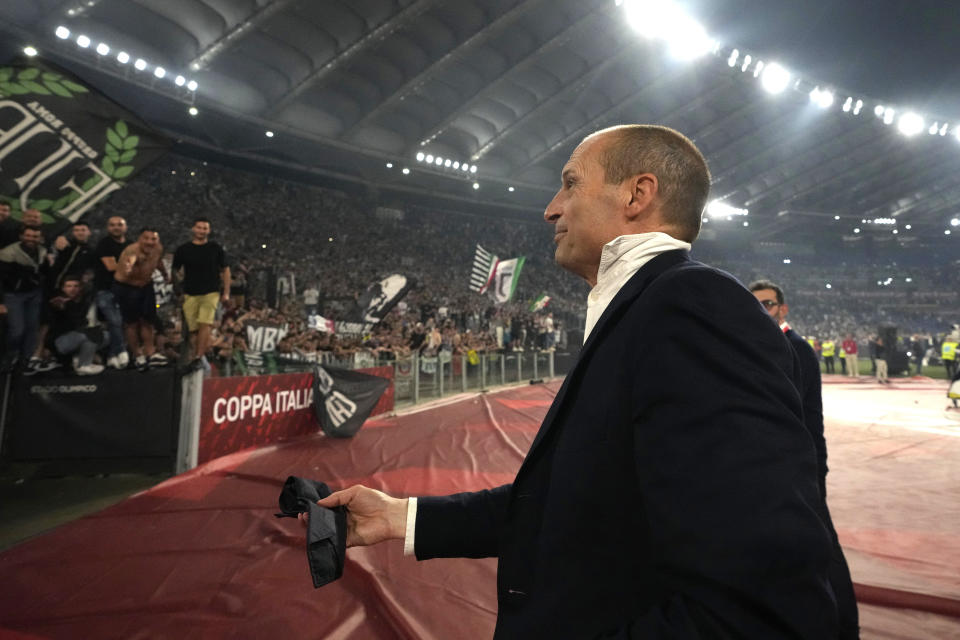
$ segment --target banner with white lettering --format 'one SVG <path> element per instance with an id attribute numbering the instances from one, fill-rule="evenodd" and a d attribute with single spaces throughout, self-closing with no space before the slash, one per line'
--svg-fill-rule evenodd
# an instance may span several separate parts
<path id="1" fill-rule="evenodd" d="M 249 321 L 245 322 L 247 343 L 248 351 L 258 353 L 271 352 L 276 350 L 277 345 L 286 335 L 289 329 L 287 324 L 281 325 Z"/>
<path id="2" fill-rule="evenodd" d="M 169 141 L 151 130 L 133 114 L 62 69 L 36 59 L 0 66 L 0 201 L 9 203 L 16 219 L 24 209 L 39 209 L 44 215 L 44 222 L 59 227 L 75 221 L 110 194 L 120 189 L 141 170 L 167 150 Z"/>
<path id="3" fill-rule="evenodd" d="M 343 438 L 351 437 L 357 433 L 390 384 L 390 379 L 364 373 L 318 365 L 314 371 L 314 407 L 317 418 L 325 434 L 329 436 Z"/>
<path id="4" fill-rule="evenodd" d="M 317 422 L 312 410 L 313 404 L 312 375 L 303 373 L 220 378 L 208 378 L 204 380 L 198 448 L 198 463 L 251 447 L 276 443 L 295 436 L 317 432 Z"/>

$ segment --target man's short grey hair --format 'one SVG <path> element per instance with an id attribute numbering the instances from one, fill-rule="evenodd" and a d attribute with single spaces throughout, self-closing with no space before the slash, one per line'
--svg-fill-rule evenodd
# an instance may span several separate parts
<path id="1" fill-rule="evenodd" d="M 657 178 L 664 222 L 675 228 L 680 239 L 692 243 L 699 234 L 703 212 L 709 193 L 711 177 L 706 160 L 694 143 L 681 133 L 668 127 L 652 125 L 621 125 L 599 131 L 589 137 L 605 134 L 613 134 L 600 151 L 599 160 L 604 171 L 607 184 L 619 184 L 630 177 L 644 173 L 653 173 Z"/>

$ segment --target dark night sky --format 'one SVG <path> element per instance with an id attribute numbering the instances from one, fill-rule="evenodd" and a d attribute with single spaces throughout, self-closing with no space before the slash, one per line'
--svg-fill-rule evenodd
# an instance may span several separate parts
<path id="1" fill-rule="evenodd" d="M 957 121 L 960 117 L 960 3 L 956 0 L 792 0 L 681 0 L 681 4 L 705 25 L 710 34 L 725 44 L 748 50 L 766 60 L 775 60 L 807 78 L 898 105 Z"/>

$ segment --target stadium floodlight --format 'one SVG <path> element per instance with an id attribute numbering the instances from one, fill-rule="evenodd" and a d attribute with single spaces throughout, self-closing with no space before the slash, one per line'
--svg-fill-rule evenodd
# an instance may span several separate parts
<path id="1" fill-rule="evenodd" d="M 826 283 L 826 289 L 832 289 L 832 285 L 830 283 Z"/>
<path id="2" fill-rule="evenodd" d="M 762 60 L 758 60 L 754 68 L 754 74 L 753 72 L 754 79 L 758 77 L 764 68 L 765 64 Z"/>
<path id="3" fill-rule="evenodd" d="M 129 54 L 124 51 L 120 51 L 117 55 L 117 61 L 121 64 L 126 64 L 129 62 L 130 58 Z"/>
<path id="4" fill-rule="evenodd" d="M 854 115 L 859 115 L 863 106 L 863 101 L 859 99 L 858 99 L 854 107 L 853 114 Z"/>
<path id="5" fill-rule="evenodd" d="M 91 43 L 90 38 L 85 35 L 79 35 L 76 41 L 78 46 L 82 48 L 88 48 Z"/>
<path id="6" fill-rule="evenodd" d="M 428 164 L 432 164 L 434 160 L 434 156 L 431 154 L 426 154 L 425 159 Z"/>
<path id="7" fill-rule="evenodd" d="M 908 224 L 904 226 L 906 230 L 910 230 L 912 229 L 912 225 Z"/>
<path id="8" fill-rule="evenodd" d="M 439 166 L 443 164 L 443 158 L 439 156 L 438 155 L 435 159 L 435 163 L 438 167 Z"/>
<path id="9" fill-rule="evenodd" d="M 743 62 L 741 66 L 741 72 L 746 72 L 747 68 L 748 68 L 752 61 L 752 56 L 748 54 L 743 58 Z"/>
<path id="10" fill-rule="evenodd" d="M 881 105 L 877 105 L 874 110 L 874 113 L 876 117 L 882 117 L 884 113 L 884 107 Z"/>
<path id="11" fill-rule="evenodd" d="M 781 93 L 786 89 L 790 82 L 791 76 L 790 72 L 777 63 L 771 63 L 765 67 L 760 78 L 762 87 L 768 92 L 775 95 Z"/>
<path id="12" fill-rule="evenodd" d="M 948 229 L 944 231 L 944 235 L 951 235 L 951 231 Z"/>
<path id="13" fill-rule="evenodd" d="M 154 71 L 154 75 L 159 79 L 160 79 L 164 78 L 166 74 L 166 70 L 163 67 L 157 66 Z"/>
<path id="14" fill-rule="evenodd" d="M 454 161 L 452 167 L 454 170 L 458 170 L 460 167 L 460 162 L 458 161 Z"/>
<path id="15" fill-rule="evenodd" d="M 743 224 L 744 227 L 748 227 L 749 226 L 749 222 L 748 221 L 744 221 Z"/>
<path id="16" fill-rule="evenodd" d="M 940 127 L 938 122 L 934 122 L 929 128 L 928 130 L 928 134 L 932 135 L 936 135 L 938 132 Z"/>
<path id="17" fill-rule="evenodd" d="M 38 50 L 34 47 L 30 45 L 28 45 L 23 48 L 23 52 L 26 56 L 30 57 L 34 57 L 38 54 Z"/>
<path id="18" fill-rule="evenodd" d="M 846 113 L 851 111 L 853 104 L 853 102 L 852 97 L 847 97 L 843 105 L 842 106 L 842 110 Z"/>
<path id="19" fill-rule="evenodd" d="M 186 79 L 181 75 L 177 75 L 174 81 L 176 86 L 182 86 L 186 83 Z"/>
<path id="20" fill-rule="evenodd" d="M 403 175 L 409 175 L 410 173 L 410 169 L 406 167 L 405 166 L 402 170 Z"/>
<path id="21" fill-rule="evenodd" d="M 425 154 L 422 152 L 418 152 L 416 155 L 416 159 L 418 162 L 422 162 L 425 158 Z"/>
<path id="22" fill-rule="evenodd" d="M 861 229 L 859 228 L 854 228 L 853 232 L 856 234 L 859 234 L 861 231 Z"/>
<path id="23" fill-rule="evenodd" d="M 889 225 L 896 224 L 896 220 L 893 218 L 875 218 L 872 223 L 876 224 Z"/>
<path id="24" fill-rule="evenodd" d="M 896 235 L 900 232 L 896 229 L 893 229 L 892 232 L 892 234 Z"/>
<path id="25" fill-rule="evenodd" d="M 134 67 L 138 70 L 144 70 L 147 66 L 147 65 L 146 61 L 141 58 L 139 58 L 134 62 Z"/>
<path id="26" fill-rule="evenodd" d="M 465 172 L 469 171 L 469 167 L 468 163 L 465 162 L 461 164 L 461 170 Z"/>
<path id="27" fill-rule="evenodd" d="M 198 114 L 198 110 L 195 106 L 191 106 L 188 110 L 188 112 L 191 116 L 195 116 Z"/>
<path id="28" fill-rule="evenodd" d="M 55 35 L 60 39 L 65 39 L 69 38 L 71 31 L 63 25 L 57 27 L 55 31 Z"/>
<path id="29" fill-rule="evenodd" d="M 516 189 L 512 186 L 509 186 L 507 190 L 509 191 L 507 192 L 514 192 L 515 190 Z"/>
<path id="30" fill-rule="evenodd" d="M 196 91 L 198 87 L 198 83 L 194 80 L 190 80 L 187 84 L 187 88 L 192 92 Z"/>
<path id="31" fill-rule="evenodd" d="M 729 67 L 735 67 L 740 53 L 738 49 L 733 49 L 733 50 L 728 58 L 727 63 Z"/>
<path id="32" fill-rule="evenodd" d="M 386 168 L 391 169 L 393 168 L 393 164 L 392 162 L 388 162 L 385 164 Z"/>
<path id="33" fill-rule="evenodd" d="M 670 31 L 666 32 L 665 37 L 668 43 L 668 50 L 673 57 L 683 61 L 689 61 L 703 56 L 715 48 L 717 42 L 709 37 L 705 29 L 699 22 L 688 16 L 679 12 L 668 25 Z"/>
<path id="34" fill-rule="evenodd" d="M 450 159 L 446 159 L 444 162 L 444 167 L 447 168 L 451 167 L 452 165 L 452 160 Z"/>
<path id="35" fill-rule="evenodd" d="M 266 131 L 265 132 L 265 136 L 269 138 L 273 138 L 275 134 L 272 130 L 268 130 Z M 392 164 L 388 163 L 388 168 L 392 166 Z"/>
<path id="36" fill-rule="evenodd" d="M 784 260 L 783 258 L 783 263 L 786 264 L 791 264 L 791 259 L 787 258 L 785 258 Z"/>
<path id="37" fill-rule="evenodd" d="M 744 208 L 738 208 L 718 200 L 713 200 L 707 205 L 706 210 L 707 214 L 714 218 L 737 215 L 748 215 L 748 209 Z"/>
<path id="38" fill-rule="evenodd" d="M 96 50 L 97 54 L 103 56 L 108 55 L 110 51 L 110 47 L 105 43 L 102 42 L 97 45 Z"/>
<path id="39" fill-rule="evenodd" d="M 954 227 L 960 226 L 960 218 L 952 218 L 950 221 L 950 225 Z"/>
<path id="40" fill-rule="evenodd" d="M 905 282 L 909 283 L 912 282 L 912 278 L 911 277 L 907 277 L 906 279 L 905 277 Z"/>
<path id="41" fill-rule="evenodd" d="M 470 173 L 476 174 L 478 169 L 476 165 L 471 165 L 469 171 L 470 169 Z"/>
<path id="42" fill-rule="evenodd" d="M 925 125 L 924 119 L 918 114 L 913 112 L 907 112 L 900 116 L 897 125 L 899 132 L 908 137 L 918 134 L 924 129 Z"/>
<path id="43" fill-rule="evenodd" d="M 949 123 L 944 123 L 941 127 L 939 132 L 940 136 L 945 136 L 947 132 L 949 127 Z"/>
<path id="44" fill-rule="evenodd" d="M 891 107 L 887 107 L 884 109 L 883 120 L 884 124 L 888 125 L 892 124 L 895 118 L 896 111 Z"/>
<path id="45" fill-rule="evenodd" d="M 478 190 L 480 187 L 479 183 L 475 182 L 473 184 L 473 188 L 474 190 Z"/>
<path id="46" fill-rule="evenodd" d="M 821 90 L 819 86 L 817 86 L 809 93 L 810 100 L 820 108 L 825 109 L 829 108 L 833 103 L 834 99 L 833 93 L 827 90 Z M 845 105 L 846 108 L 849 105 Z"/>
<path id="47" fill-rule="evenodd" d="M 839 215 L 835 215 L 834 218 L 834 220 L 840 220 L 840 216 Z"/>

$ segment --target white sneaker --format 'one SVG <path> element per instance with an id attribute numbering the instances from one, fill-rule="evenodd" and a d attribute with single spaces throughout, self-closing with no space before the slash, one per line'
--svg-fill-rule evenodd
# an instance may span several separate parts
<path id="1" fill-rule="evenodd" d="M 147 358 L 143 355 L 138 355 L 135 361 L 136 368 L 141 371 L 146 371 L 148 368 Z"/>
<path id="2" fill-rule="evenodd" d="M 119 364 L 119 368 L 126 368 L 129 364 L 130 361 L 129 354 L 125 349 L 116 356 Z"/>
<path id="3" fill-rule="evenodd" d="M 75 372 L 79 375 L 83 376 L 90 375 L 96 375 L 102 373 L 104 369 L 104 365 L 94 364 L 89 364 L 79 367 L 75 367 Z"/>
<path id="4" fill-rule="evenodd" d="M 118 356 L 110 356 L 107 361 L 107 367 L 114 369 L 119 369 L 124 368 L 120 365 Z"/>

